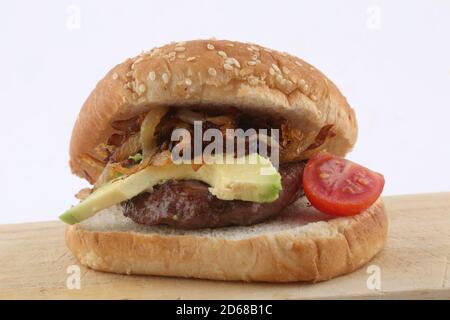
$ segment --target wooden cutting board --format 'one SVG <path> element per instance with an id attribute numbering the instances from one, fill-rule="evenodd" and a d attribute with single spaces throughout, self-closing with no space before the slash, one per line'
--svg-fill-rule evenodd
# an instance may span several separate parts
<path id="1" fill-rule="evenodd" d="M 0 225 L 0 299 L 65 299 L 69 298 L 104 299 L 239 299 L 368 298 L 439 298 L 450 299 L 450 193 L 385 197 L 390 223 L 387 247 L 369 264 L 353 273 L 325 282 L 313 284 L 309 283 L 273 284 L 251 283 L 236 283 L 201 280 L 119 275 L 97 272 L 80 266 L 81 278 L 81 289 L 67 289 L 66 282 L 72 265 L 79 264 L 64 245 L 64 224 L 58 221 L 8 225 Z"/>

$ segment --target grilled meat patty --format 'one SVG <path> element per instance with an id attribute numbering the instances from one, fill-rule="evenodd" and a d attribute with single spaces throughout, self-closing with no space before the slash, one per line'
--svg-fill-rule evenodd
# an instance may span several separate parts
<path id="1" fill-rule="evenodd" d="M 305 163 L 300 162 L 282 164 L 279 169 L 282 187 L 278 199 L 270 203 L 261 203 L 237 200 L 230 201 L 218 199 L 208 191 L 208 185 L 202 182 L 193 180 L 179 181 L 172 180 L 155 187 L 152 193 L 143 193 L 121 204 L 125 215 L 140 224 L 151 225 L 163 224 L 182 229 L 191 229 L 221 227 L 235 225 L 249 225 L 261 222 L 280 213 L 286 207 L 303 195 L 302 176 Z"/>

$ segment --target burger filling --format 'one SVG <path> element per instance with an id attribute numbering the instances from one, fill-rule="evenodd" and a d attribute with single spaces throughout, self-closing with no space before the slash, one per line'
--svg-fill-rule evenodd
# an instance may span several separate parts
<path id="1" fill-rule="evenodd" d="M 153 192 L 145 192 L 121 204 L 125 215 L 137 223 L 149 225 L 164 224 L 183 229 L 191 229 L 211 227 L 219 227 L 233 225 L 249 225 L 261 222 L 279 213 L 304 194 L 301 181 L 304 166 L 303 162 L 281 164 L 280 170 L 282 190 L 278 193 L 278 198 L 272 202 L 265 203 L 237 200 L 222 200 L 211 194 L 208 189 L 208 185 L 202 182 L 194 180 L 177 181 L 171 180 L 154 188 Z"/>
<path id="2" fill-rule="evenodd" d="M 86 178 L 96 184 L 85 200 L 62 215 L 61 219 L 69 223 L 76 223 L 113 204 L 122 206 L 124 214 L 137 223 L 148 225 L 163 224 L 185 229 L 254 224 L 275 216 L 303 195 L 302 176 L 307 152 L 318 148 L 333 134 L 331 126 L 326 126 L 317 134 L 312 135 L 295 128 L 285 119 L 247 114 L 232 108 L 223 109 L 218 113 L 195 108 L 189 109 L 160 107 L 132 118 L 113 122 L 112 126 L 116 131 L 105 144 L 98 147 L 95 155 L 86 155 L 81 158 L 86 169 Z M 203 132 L 211 128 L 216 129 L 222 133 L 222 145 L 227 146 L 236 144 L 235 137 L 228 135 L 228 129 L 255 129 L 258 138 L 263 131 L 269 144 L 274 143 L 271 128 L 279 131 L 277 146 L 279 168 L 275 168 L 270 161 L 272 154 L 261 155 L 252 153 L 250 137 L 245 141 L 243 154 L 239 154 L 238 148 L 232 148 L 231 158 L 257 159 L 258 165 L 220 164 L 209 163 L 194 152 L 198 149 L 193 139 L 187 141 L 183 138 L 174 141 L 174 130 L 181 128 L 195 137 L 195 129 L 199 123 Z M 176 164 L 173 157 L 175 149 L 181 157 L 191 159 L 191 164 Z M 208 147 L 210 142 L 202 140 L 199 147 L 203 153 Z M 213 157 L 224 157 L 223 153 L 213 153 Z M 259 174 L 265 168 L 266 174 Z"/>

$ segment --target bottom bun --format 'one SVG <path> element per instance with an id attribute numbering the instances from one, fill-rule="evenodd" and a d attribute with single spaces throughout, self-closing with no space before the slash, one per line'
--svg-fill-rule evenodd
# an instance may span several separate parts
<path id="1" fill-rule="evenodd" d="M 68 227 L 66 231 L 66 241 L 68 246 L 81 263 L 93 269 L 117 273 L 184 277 L 221 280 L 280 282 L 305 281 L 321 281 L 351 272 L 365 264 L 381 250 L 386 240 L 388 223 L 384 205 L 381 199 L 364 212 L 356 216 L 335 218 L 327 216 L 308 206 L 304 199 L 300 199 L 277 218 L 263 223 L 251 226 L 196 230 L 178 230 L 164 226 L 145 226 L 137 224 L 125 217 L 118 206 L 110 208 L 81 223 Z"/>

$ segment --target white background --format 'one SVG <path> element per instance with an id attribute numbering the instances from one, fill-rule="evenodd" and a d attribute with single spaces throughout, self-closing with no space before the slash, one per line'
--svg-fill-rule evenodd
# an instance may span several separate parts
<path id="1" fill-rule="evenodd" d="M 387 182 L 384 195 L 445 191 L 450 191 L 450 0 L 421 1 L 242 1 L 98 1 L 31 1 L 2 1 L 0 8 L 0 201 L 0 223 L 45 220 L 52 220 L 77 200 L 72 196 L 87 183 L 71 175 L 68 165 L 68 146 L 72 127 L 80 107 L 99 79 L 115 64 L 146 49 L 172 41 L 213 37 L 254 42 L 300 56 L 327 74 L 340 88 L 356 111 L 360 128 L 359 141 L 349 158 L 385 174 Z"/>

